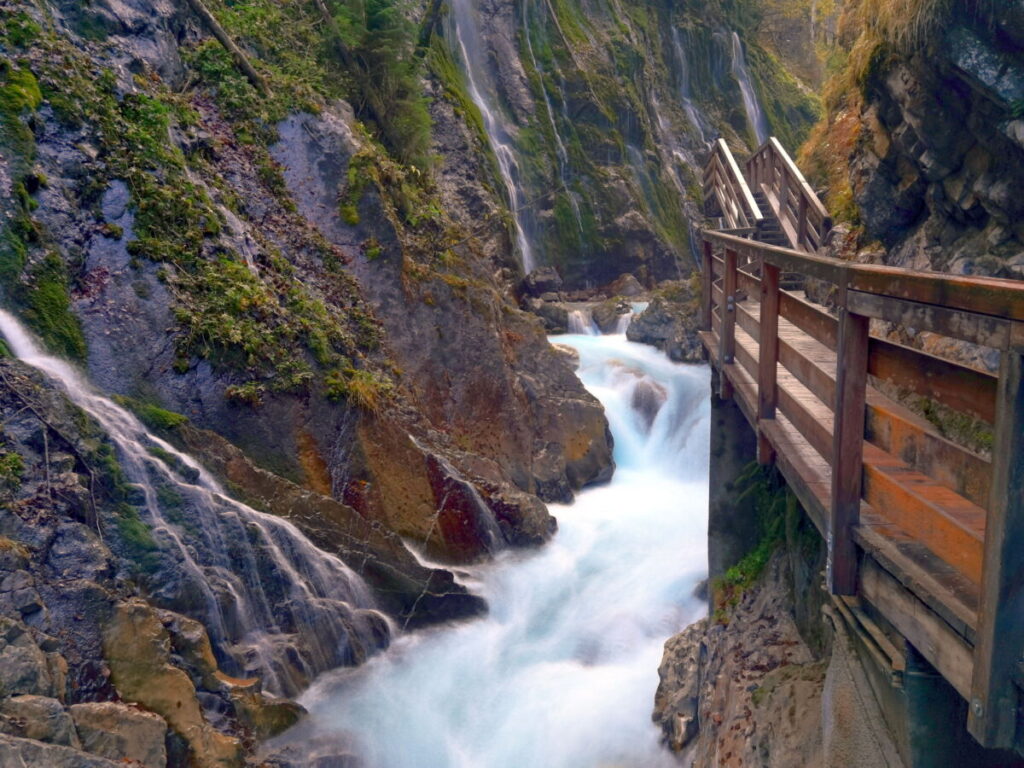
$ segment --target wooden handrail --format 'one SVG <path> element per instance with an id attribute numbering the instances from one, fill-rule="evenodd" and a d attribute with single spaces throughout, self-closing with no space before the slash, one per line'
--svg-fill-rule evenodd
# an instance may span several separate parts
<path id="1" fill-rule="evenodd" d="M 724 140 L 718 139 L 713 145 L 712 155 L 704 172 L 704 201 L 716 201 L 728 229 L 750 229 L 756 231 L 764 220 L 764 215 L 757 203 L 752 192 L 735 159 Z"/>
<path id="2" fill-rule="evenodd" d="M 774 137 L 770 137 L 747 162 L 747 174 L 755 191 L 763 192 L 788 238 L 799 250 L 814 252 L 821 247 L 833 223 L 830 215 L 780 142 Z"/>
<path id="3" fill-rule="evenodd" d="M 858 522 L 862 504 L 891 521 L 976 585 L 978 606 L 969 635 L 961 632 L 950 641 L 963 651 L 957 664 L 949 663 L 949 650 L 917 645 L 969 702 L 968 730 L 986 747 L 1013 748 L 1022 668 L 1018 661 L 1024 640 L 1024 486 L 1024 281 L 969 277 L 852 263 L 796 249 L 780 248 L 722 232 L 702 232 L 706 282 L 702 310 L 705 346 L 721 373 L 721 397 L 733 397 L 758 433 L 758 461 L 776 462 L 828 541 L 828 584 L 833 595 L 874 594 L 868 581 L 874 559 L 859 565 L 858 547 L 867 548 L 874 534 Z M 869 374 L 995 425 L 995 443 L 990 460 L 950 441 L 869 385 Z M 871 317 L 1001 350 L 1002 363 L 998 377 L 868 334 Z M 781 271 L 810 275 L 837 285 L 838 318 L 779 288 Z M 818 480 L 792 437 L 794 428 L 809 449 L 828 463 L 832 487 Z M 899 623 L 890 606 L 889 620 L 907 628 L 908 639 L 918 644 L 914 621 Z M 819 210 L 803 205 L 813 236 Z M 815 398 L 829 405 L 827 410 L 809 403 Z M 800 189 L 791 175 L 786 184 Z"/>

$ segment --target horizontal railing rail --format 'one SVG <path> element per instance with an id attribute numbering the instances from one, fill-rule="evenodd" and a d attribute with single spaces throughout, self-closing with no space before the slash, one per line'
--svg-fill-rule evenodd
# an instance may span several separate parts
<path id="1" fill-rule="evenodd" d="M 945 613 L 971 651 L 970 673 L 929 648 L 930 659 L 970 703 L 968 728 L 983 746 L 1013 747 L 1017 715 L 1017 667 L 1024 645 L 1024 467 L 1024 282 L 950 275 L 852 263 L 807 252 L 772 246 L 722 232 L 704 231 L 703 338 L 713 361 L 722 368 L 722 397 L 733 396 L 758 432 L 758 460 L 778 463 L 816 519 L 828 546 L 827 584 L 833 595 L 853 595 L 858 591 L 862 504 L 906 532 L 964 578 L 976 597 L 973 610 L 956 601 Z M 869 334 L 872 319 L 1000 350 L 1001 360 L 997 375 Z M 990 456 L 948 438 L 942 430 L 881 392 L 921 396 L 952 414 L 964 414 L 992 435 Z M 800 273 L 835 285 L 834 313 L 780 288 L 781 274 Z M 822 461 L 828 471 L 814 469 Z"/>
<path id="2" fill-rule="evenodd" d="M 762 191 L 790 242 L 800 251 L 816 252 L 824 243 L 825 239 L 833 224 L 832 218 L 789 155 L 775 137 L 770 137 L 746 163 L 747 175 L 754 192 Z"/>
<path id="3" fill-rule="evenodd" d="M 704 173 L 704 198 L 706 203 L 715 201 L 725 223 L 725 229 L 748 229 L 755 233 L 763 223 L 764 217 L 735 159 L 724 140 L 718 139 L 712 144 L 712 154 Z"/>

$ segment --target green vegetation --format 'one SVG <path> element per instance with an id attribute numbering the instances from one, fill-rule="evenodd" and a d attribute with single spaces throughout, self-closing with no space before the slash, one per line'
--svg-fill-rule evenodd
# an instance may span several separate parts
<path id="1" fill-rule="evenodd" d="M 12 491 L 20 487 L 24 470 L 24 461 L 21 455 L 16 452 L 10 451 L 0 452 L 0 487 L 8 491 Z"/>
<path id="2" fill-rule="evenodd" d="M 714 620 L 720 623 L 728 623 L 728 610 L 739 603 L 744 593 L 757 581 L 771 557 L 786 537 L 787 519 L 793 515 L 796 508 L 796 501 L 777 475 L 756 464 L 751 464 L 736 481 L 736 486 L 743 489 L 737 498 L 736 504 L 744 509 L 758 520 L 761 533 L 759 541 L 750 552 L 711 585 L 714 604 Z"/>
<path id="3" fill-rule="evenodd" d="M 115 395 L 113 399 L 122 406 L 130 410 L 148 427 L 156 431 L 169 431 L 187 423 L 189 419 L 185 416 L 162 408 L 156 405 L 125 396 Z"/>

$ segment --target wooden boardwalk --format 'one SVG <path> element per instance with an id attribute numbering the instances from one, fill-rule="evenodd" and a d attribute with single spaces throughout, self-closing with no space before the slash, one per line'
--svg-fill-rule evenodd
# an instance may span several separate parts
<path id="1" fill-rule="evenodd" d="M 730 227 L 734 232 L 704 231 L 703 345 L 720 378 L 720 397 L 733 398 L 758 436 L 758 461 L 777 466 L 825 539 L 828 549 L 827 587 L 842 607 L 864 627 L 874 650 L 899 675 L 902 662 L 895 645 L 905 639 L 969 702 L 968 729 L 982 746 L 1019 748 L 1017 729 L 1024 674 L 1024 357 L 1024 283 L 917 272 L 831 260 L 814 253 L 831 223 L 793 196 L 794 179 L 765 168 L 764 149 L 748 165 L 748 177 L 759 180 L 755 193 L 733 178 L 719 197 L 742 191 L 725 207 L 739 211 L 760 192 L 797 248 L 778 248 L 735 233 L 757 237 L 756 227 Z M 997 376 L 871 335 L 871 321 L 883 321 L 999 350 L 1002 365 Z M 905 395 L 975 421 L 994 434 L 992 456 L 982 455 L 944 436 L 934 424 L 907 408 Z M 830 311 L 780 287 L 786 274 L 815 278 L 835 286 L 835 306 Z M 713 183 L 729 164 L 713 158 L 707 177 Z M 777 141 L 767 149 L 778 160 Z"/>

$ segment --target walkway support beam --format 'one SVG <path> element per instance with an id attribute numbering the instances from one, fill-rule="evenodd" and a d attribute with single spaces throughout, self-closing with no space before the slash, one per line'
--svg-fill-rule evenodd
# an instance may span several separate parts
<path id="1" fill-rule="evenodd" d="M 1021 655 L 1024 650 L 1024 354 L 1006 350 L 1002 354 L 996 411 L 992 485 L 985 537 L 980 612 L 975 646 L 968 729 L 982 746 L 1009 748 L 1015 743 L 1020 693 L 1014 680 L 1020 676 Z"/>

